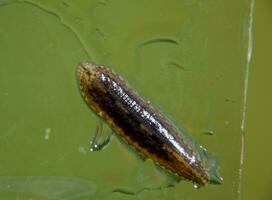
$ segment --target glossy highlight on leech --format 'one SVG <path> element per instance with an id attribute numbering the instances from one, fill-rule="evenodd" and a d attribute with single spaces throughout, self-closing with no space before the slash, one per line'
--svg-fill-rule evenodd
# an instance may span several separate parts
<path id="1" fill-rule="evenodd" d="M 113 128 L 115 132 L 120 135 L 122 139 L 139 152 L 146 157 L 154 161 L 155 163 L 168 170 L 173 174 L 182 177 L 199 185 L 204 185 L 210 182 L 217 183 L 222 183 L 221 177 L 214 176 L 210 176 L 204 166 L 198 152 L 195 152 L 193 147 L 191 147 L 186 139 L 181 137 L 177 128 L 158 110 L 136 92 L 123 78 L 110 68 L 89 63 L 81 63 L 77 69 L 77 77 L 80 90 L 82 97 L 90 108 L 94 112 Z"/>

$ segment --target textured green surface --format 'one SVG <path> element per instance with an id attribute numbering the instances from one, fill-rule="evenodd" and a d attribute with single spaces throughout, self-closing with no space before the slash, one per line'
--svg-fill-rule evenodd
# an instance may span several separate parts
<path id="1" fill-rule="evenodd" d="M 237 199 L 239 195 L 240 176 L 241 144 L 245 78 L 246 78 L 249 5 L 249 0 L 219 2 L 214 0 L 204 1 L 188 1 L 172 0 L 167 2 L 154 0 L 150 1 L 141 0 L 133 1 L 41 1 L 7 1 L 0 1 L 0 115 L 1 119 L 0 132 L 0 199 L 160 199 Z M 224 182 L 223 186 L 209 186 L 196 190 L 191 183 L 182 182 L 174 188 L 141 192 L 136 195 L 129 195 L 109 192 L 114 189 L 128 189 L 125 191 L 137 191 L 145 187 L 156 187 L 162 185 L 163 177 L 153 166 L 151 162 L 143 163 L 116 140 L 105 151 L 94 153 L 88 152 L 89 142 L 98 120 L 89 110 L 80 98 L 75 79 L 75 67 L 78 63 L 87 60 L 110 66 L 127 78 L 134 87 L 161 109 L 178 125 L 183 126 L 205 147 L 219 157 Z M 206 132 L 215 132 L 211 137 Z"/>

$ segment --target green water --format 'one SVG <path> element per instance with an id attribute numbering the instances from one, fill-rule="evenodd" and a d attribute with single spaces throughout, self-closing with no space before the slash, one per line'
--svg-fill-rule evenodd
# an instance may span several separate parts
<path id="1" fill-rule="evenodd" d="M 214 0 L 202 1 L 161 0 L 113 1 L 108 0 L 78 1 L 28 0 L 24 1 L 0 0 L 0 120 L 0 199 L 126 199 L 238 199 L 240 191 L 241 156 L 243 129 L 243 119 L 248 61 L 248 37 L 250 0 L 218 2 Z M 182 182 L 172 188 L 164 189 L 139 191 L 143 188 L 161 186 L 164 179 L 163 175 L 155 169 L 151 161 L 142 162 L 115 138 L 106 150 L 99 152 L 89 152 L 89 143 L 98 121 L 97 117 L 88 109 L 80 97 L 75 78 L 75 68 L 78 63 L 87 60 L 109 66 L 125 76 L 134 87 L 157 106 L 179 126 L 185 127 L 197 141 L 217 156 L 221 166 L 221 173 L 224 179 L 223 185 L 212 185 L 199 189 L 194 189 L 192 183 Z M 112 191 L 126 191 L 127 194 Z"/>

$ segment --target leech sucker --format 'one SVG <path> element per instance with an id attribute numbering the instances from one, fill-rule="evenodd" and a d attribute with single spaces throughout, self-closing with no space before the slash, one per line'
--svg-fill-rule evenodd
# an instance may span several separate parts
<path id="1" fill-rule="evenodd" d="M 157 164 L 168 170 L 174 174 L 200 185 L 204 185 L 210 181 L 209 176 L 203 165 L 201 160 L 188 143 L 179 133 L 179 130 L 157 109 L 150 103 L 140 96 L 123 78 L 110 68 L 89 63 L 81 63 L 77 69 L 77 75 L 79 87 L 82 95 L 87 104 L 96 114 L 107 122 L 114 130 L 118 134 L 130 145 L 146 157 L 151 159 Z"/>

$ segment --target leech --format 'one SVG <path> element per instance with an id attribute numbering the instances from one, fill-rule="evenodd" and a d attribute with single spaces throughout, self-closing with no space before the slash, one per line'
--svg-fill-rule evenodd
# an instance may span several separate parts
<path id="1" fill-rule="evenodd" d="M 140 96 L 138 92 L 131 87 L 126 80 L 110 68 L 89 63 L 81 63 L 77 69 L 78 83 L 82 97 L 90 108 L 114 130 L 124 141 L 147 158 L 151 159 L 158 165 L 172 173 L 175 176 L 182 177 L 192 182 L 196 185 L 202 186 L 208 183 L 221 184 L 223 180 L 218 172 L 219 167 L 215 159 L 204 149 L 197 143 L 193 139 L 189 138 L 184 129 L 179 129 L 174 126 L 172 122 L 147 100 Z M 106 148 L 111 140 L 111 136 L 107 137 L 101 144 L 97 144 L 103 130 L 102 125 L 98 123 L 91 145 L 91 151 L 95 151 Z"/>

